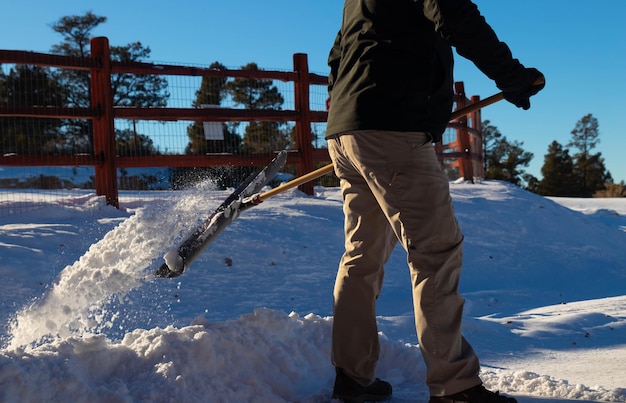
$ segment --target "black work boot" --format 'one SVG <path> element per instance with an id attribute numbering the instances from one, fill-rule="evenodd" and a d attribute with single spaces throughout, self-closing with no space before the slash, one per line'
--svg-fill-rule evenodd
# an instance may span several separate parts
<path id="1" fill-rule="evenodd" d="M 500 395 L 499 392 L 492 392 L 488 390 L 481 385 L 480 385 L 452 395 L 439 397 L 434 396 L 430 398 L 429 403 L 517 403 L 517 400 L 513 398 Z"/>
<path id="2" fill-rule="evenodd" d="M 389 399 L 392 393 L 392 388 L 390 384 L 377 378 L 369 385 L 363 386 L 358 383 L 345 374 L 340 368 L 336 368 L 336 377 L 334 385 L 332 398 L 340 400 L 347 403 L 357 403 L 379 401 L 383 401 Z"/>

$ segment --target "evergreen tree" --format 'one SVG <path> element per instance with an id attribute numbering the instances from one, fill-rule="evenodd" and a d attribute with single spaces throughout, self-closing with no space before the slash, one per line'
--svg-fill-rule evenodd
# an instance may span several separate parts
<path id="1" fill-rule="evenodd" d="M 322 134 L 320 134 L 316 131 L 315 126 L 312 125 L 311 130 L 311 141 L 314 148 L 324 148 L 326 144 Z M 297 128 L 295 124 L 289 126 L 287 129 L 289 133 L 289 143 L 287 148 L 292 149 L 297 149 L 298 145 L 297 136 Z M 319 146 L 321 142 L 323 145 Z"/>
<path id="2" fill-rule="evenodd" d="M 250 122 L 245 131 L 244 138 L 244 144 L 245 150 L 249 153 L 271 153 L 280 150 L 286 149 L 289 142 L 288 134 L 283 130 L 280 129 L 280 124 L 277 122 Z"/>
<path id="3" fill-rule="evenodd" d="M 63 36 L 62 43 L 52 46 L 51 53 L 76 57 L 89 57 L 89 47 L 91 32 L 97 26 L 106 21 L 106 17 L 97 16 L 91 12 L 87 12 L 84 16 L 64 16 L 52 25 L 52 29 Z M 65 90 L 66 102 L 68 107 L 88 108 L 91 104 L 90 76 L 88 71 L 63 69 L 57 69 L 55 73 L 55 78 Z M 69 119 L 65 121 L 64 130 L 70 144 L 74 146 L 76 152 L 91 152 L 92 136 L 92 122 L 88 120 Z"/>
<path id="4" fill-rule="evenodd" d="M 489 121 L 484 121 L 483 126 L 484 162 L 485 178 L 489 179 L 502 180 L 510 182 L 521 187 L 522 182 L 528 181 L 532 178 L 520 167 L 527 167 L 532 159 L 534 154 L 523 149 L 523 142 L 514 141 L 512 142 L 502 135 L 496 127 L 489 125 Z"/>
<path id="5" fill-rule="evenodd" d="M 587 114 L 577 122 L 576 126 L 571 132 L 572 138 L 568 145 L 578 150 L 574 157 L 574 173 L 576 177 L 578 189 L 577 195 L 585 197 L 591 197 L 596 191 L 604 189 L 607 182 L 612 182 L 611 173 L 607 171 L 601 153 L 592 154 L 591 150 L 595 148 L 600 141 L 599 136 L 599 125 L 597 119 L 591 114 Z"/>
<path id="6" fill-rule="evenodd" d="M 583 197 L 591 197 L 597 192 L 605 189 L 607 183 L 613 183 L 612 177 L 609 171 L 606 170 L 601 153 L 589 154 L 579 153 L 581 154 L 576 154 L 575 170 L 574 171 L 578 181 L 579 195 Z"/>
<path id="7" fill-rule="evenodd" d="M 111 79 L 114 106 L 155 107 L 166 107 L 169 96 L 167 89 L 168 84 L 166 79 L 159 75 L 139 75 L 126 73 L 124 74 L 114 74 Z M 112 59 L 122 63 L 127 62 L 139 62 L 149 59 L 151 51 L 149 47 L 145 47 L 139 42 L 135 42 L 124 46 L 111 46 L 110 50 Z"/>
<path id="8" fill-rule="evenodd" d="M 207 139 L 205 133 L 204 122 L 194 122 L 187 127 L 187 134 L 190 139 L 185 151 L 187 154 L 202 155 L 214 153 L 240 154 L 242 150 L 242 139 L 235 131 L 236 123 L 221 123 L 222 139 Z M 170 179 L 175 189 L 180 189 L 210 178 L 219 188 L 234 187 L 250 172 L 252 168 L 218 167 L 188 168 L 184 167 L 172 170 Z M 196 97 L 191 106 L 201 108 L 205 105 L 220 106 L 227 95 L 227 77 L 203 77 L 199 89 L 195 92 Z M 225 66 L 216 61 L 208 67 L 215 70 L 226 70 Z"/>
<path id="9" fill-rule="evenodd" d="M 89 54 L 89 47 L 91 35 L 91 31 L 102 23 L 106 22 L 107 18 L 102 16 L 98 16 L 88 11 L 85 15 L 81 16 L 76 15 L 72 16 L 65 16 L 59 19 L 56 23 L 52 25 L 52 29 L 63 36 L 62 43 L 52 46 L 52 53 L 78 57 L 87 57 Z"/>
<path id="10" fill-rule="evenodd" d="M 484 170 L 486 173 L 489 169 L 489 165 L 492 160 L 491 155 L 495 147 L 497 141 L 503 136 L 496 126 L 491 125 L 489 120 L 487 120 L 482 122 L 482 128 L 483 158 Z"/>
<path id="11" fill-rule="evenodd" d="M 539 184 L 540 183 L 539 179 L 532 175 L 528 174 L 529 175 L 526 175 L 525 179 L 527 183 L 525 190 L 527 190 L 531 192 L 536 193 L 538 192 Z"/>
<path id="12" fill-rule="evenodd" d="M 160 153 L 154 145 L 154 141 L 144 134 L 140 134 L 129 128 L 121 130 L 115 130 L 116 134 L 116 152 L 118 156 L 126 157 L 127 156 L 142 156 L 159 155 Z"/>
<path id="13" fill-rule="evenodd" d="M 277 87 L 272 85 L 272 80 L 267 79 L 245 78 L 236 78 L 226 84 L 227 89 L 232 97 L 235 104 L 243 105 L 247 109 L 281 109 L 284 99 L 279 92 Z M 245 66 L 242 66 L 242 70 L 255 71 L 259 70 L 257 63 L 250 63 Z"/>
<path id="14" fill-rule="evenodd" d="M 49 69 L 35 66 L 17 65 L 10 70 L 8 75 L 4 75 L 0 89 L 0 104 L 4 106 L 21 107 L 27 108 L 34 106 L 61 106 L 65 102 L 62 91 L 52 77 Z M 0 141 L 2 154 L 12 153 L 23 154 L 57 154 L 63 151 L 62 140 L 58 136 L 61 119 L 20 117 L 2 117 L 0 121 Z"/>
<path id="15" fill-rule="evenodd" d="M 572 196 L 576 194 L 577 190 L 577 186 L 574 174 L 574 165 L 568 149 L 566 149 L 559 143 L 555 140 L 550 145 L 547 153 L 544 158 L 544 163 L 541 169 L 543 178 L 538 184 L 536 191 L 539 195 L 554 196 Z"/>
<path id="16" fill-rule="evenodd" d="M 166 105 L 169 94 L 167 90 L 167 80 L 157 75 L 113 74 L 112 79 L 113 105 L 120 106 L 156 107 Z M 52 25 L 52 29 L 63 36 L 62 42 L 51 47 L 51 53 L 79 57 L 86 57 L 90 55 L 90 45 L 91 31 L 101 24 L 107 21 L 106 17 L 96 15 L 88 11 L 85 15 L 65 16 Z M 62 87 L 66 89 L 67 106 L 86 108 L 91 106 L 90 77 L 89 72 L 65 69 L 59 69 L 56 73 L 56 78 Z M 65 126 L 65 132 L 75 146 L 83 149 L 75 151 L 91 152 L 92 137 L 91 120 L 68 120 Z M 139 42 L 135 42 L 124 46 L 111 46 L 110 50 L 112 59 L 121 62 L 146 60 L 150 54 L 150 49 Z"/>
<path id="17" fill-rule="evenodd" d="M 577 122 L 575 127 L 571 132 L 572 138 L 567 145 L 569 147 L 574 147 L 578 149 L 581 154 L 587 154 L 600 143 L 599 134 L 599 124 L 596 118 L 591 114 L 587 114 Z"/>
<path id="18" fill-rule="evenodd" d="M 7 83 L 7 77 L 2 68 L 2 64 L 0 64 L 0 106 L 7 106 L 8 104 Z"/>
<path id="19" fill-rule="evenodd" d="M 239 154 L 241 151 L 241 137 L 232 130 L 229 129 L 229 125 L 225 123 L 222 124 L 223 136 L 223 140 L 206 140 L 203 122 L 195 122 L 186 128 L 189 140 L 186 150 L 186 154 L 198 154 L 203 155 L 209 153 L 224 153 Z M 200 108 L 204 105 L 215 105 L 219 106 L 226 97 L 226 86 L 227 78 L 223 77 L 203 77 L 200 88 L 196 92 L 196 98 L 191 106 L 196 108 Z M 209 67 L 216 70 L 224 70 L 225 66 L 218 62 L 214 62 Z"/>
<path id="20" fill-rule="evenodd" d="M 226 88 L 235 103 L 243 106 L 247 109 L 271 109 L 280 110 L 284 102 L 284 98 L 279 92 L 277 87 L 273 85 L 272 80 L 265 79 L 243 78 L 236 78 L 226 84 Z M 267 153 L 284 149 L 289 143 L 289 129 L 283 129 L 284 124 L 277 122 L 252 122 L 246 127 L 243 140 L 245 152 L 250 153 Z M 256 63 L 251 63 L 241 68 L 244 70 L 250 70 L 255 71 L 259 69 Z"/>

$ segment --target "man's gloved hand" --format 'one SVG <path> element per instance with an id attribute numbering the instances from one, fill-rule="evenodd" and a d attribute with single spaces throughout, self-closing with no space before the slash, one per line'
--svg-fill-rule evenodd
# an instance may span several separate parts
<path id="1" fill-rule="evenodd" d="M 524 77 L 520 80 L 520 84 L 502 89 L 504 98 L 511 103 L 526 110 L 530 108 L 530 97 L 536 94 L 545 87 L 545 78 L 541 72 L 534 68 L 526 68 L 524 71 Z"/>

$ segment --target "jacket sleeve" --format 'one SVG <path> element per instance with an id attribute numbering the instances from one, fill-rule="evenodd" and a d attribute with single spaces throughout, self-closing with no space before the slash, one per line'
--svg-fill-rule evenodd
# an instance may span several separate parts
<path id="1" fill-rule="evenodd" d="M 459 55 L 473 62 L 486 76 L 495 81 L 496 85 L 502 90 L 508 88 L 524 85 L 528 79 L 525 68 L 517 59 L 513 58 L 511 51 L 505 43 L 500 41 L 496 34 L 480 13 L 476 5 L 471 0 L 423 0 L 424 15 L 435 24 L 435 28 L 446 41 L 455 48 Z"/>
<path id="2" fill-rule="evenodd" d="M 336 37 L 333 45 L 330 52 L 328 60 L 328 64 L 330 68 L 330 71 L 328 79 L 328 90 L 329 94 L 331 93 L 338 71 L 341 58 L 341 41 L 342 37 L 341 35 L 341 31 L 339 31 Z"/>

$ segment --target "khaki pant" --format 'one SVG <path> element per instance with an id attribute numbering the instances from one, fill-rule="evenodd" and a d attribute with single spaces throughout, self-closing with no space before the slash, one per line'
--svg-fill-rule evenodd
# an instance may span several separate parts
<path id="1" fill-rule="evenodd" d="M 332 363 L 365 386 L 375 379 L 375 367 L 379 357 L 379 344 L 376 320 L 376 301 L 383 283 L 384 266 L 398 240 L 406 251 L 411 276 L 416 327 L 420 348 L 427 367 L 427 384 L 433 396 L 453 394 L 480 384 L 478 358 L 461 333 L 463 300 L 457 290 L 462 264 L 462 235 L 455 217 L 449 192 L 449 184 L 440 167 L 428 134 L 399 132 L 361 131 L 348 133 L 327 140 L 336 175 L 340 178 L 345 218 L 345 251 L 340 262 L 334 290 L 334 321 L 332 337 Z"/>

